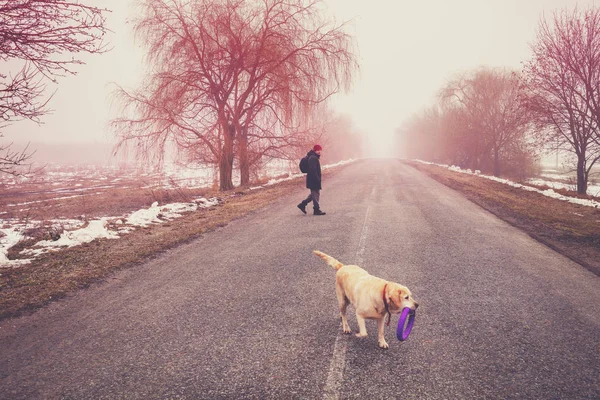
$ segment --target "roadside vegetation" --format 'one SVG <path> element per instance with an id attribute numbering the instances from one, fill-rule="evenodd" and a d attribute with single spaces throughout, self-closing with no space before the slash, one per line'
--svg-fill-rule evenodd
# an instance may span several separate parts
<path id="1" fill-rule="evenodd" d="M 540 21 L 535 41 L 531 44 L 532 58 L 524 61 L 522 71 L 503 68 L 482 67 L 457 74 L 440 88 L 436 103 L 406 122 L 398 132 L 403 157 L 457 166 L 490 174 L 521 180 L 536 174 L 539 168 L 537 164 L 541 155 L 551 151 L 571 155 L 565 159 L 576 173 L 577 193 L 586 195 L 591 171 L 600 159 L 600 80 L 600 7 L 580 9 L 576 7 L 556 11 L 553 15 Z"/>

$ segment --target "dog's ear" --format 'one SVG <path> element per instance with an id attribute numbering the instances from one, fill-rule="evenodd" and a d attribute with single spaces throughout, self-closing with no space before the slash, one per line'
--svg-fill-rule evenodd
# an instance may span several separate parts
<path id="1" fill-rule="evenodd" d="M 410 293 L 407 289 L 401 288 L 397 291 L 399 292 L 399 296 L 400 300 L 407 300 L 409 299 L 411 294 Z"/>
<path id="2" fill-rule="evenodd" d="M 402 307 L 402 301 L 407 299 L 410 297 L 410 293 L 407 289 L 400 287 L 396 289 L 390 294 L 389 301 L 390 303 L 394 305 L 395 308 L 399 308 Z"/>
<path id="3" fill-rule="evenodd" d="M 394 309 L 397 309 L 401 307 L 402 298 L 402 289 L 399 288 L 394 290 L 389 293 L 388 302 L 389 304 L 393 306 Z"/>

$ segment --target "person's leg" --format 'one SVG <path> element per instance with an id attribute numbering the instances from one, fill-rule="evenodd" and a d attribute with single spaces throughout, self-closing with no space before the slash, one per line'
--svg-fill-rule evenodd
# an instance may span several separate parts
<path id="1" fill-rule="evenodd" d="M 320 196 L 320 191 L 318 190 L 311 189 L 311 193 L 310 197 L 312 197 L 313 202 L 313 206 L 314 210 L 319 210 L 320 208 L 319 202 Z"/>
<path id="2" fill-rule="evenodd" d="M 313 192 L 313 190 L 311 190 L 307 198 L 303 201 L 305 204 L 306 205 L 312 201 L 314 201 Z M 317 200 L 318 202 L 318 199 Z"/>
<path id="3" fill-rule="evenodd" d="M 313 199 L 314 215 L 325 215 L 325 212 L 321 211 L 319 202 L 320 198 L 320 191 L 318 190 L 311 190 L 312 197 Z"/>
<path id="4" fill-rule="evenodd" d="M 313 200 L 312 195 L 312 189 L 311 192 L 305 200 L 304 200 L 299 204 L 297 206 L 305 215 L 306 213 L 306 206 Z"/>

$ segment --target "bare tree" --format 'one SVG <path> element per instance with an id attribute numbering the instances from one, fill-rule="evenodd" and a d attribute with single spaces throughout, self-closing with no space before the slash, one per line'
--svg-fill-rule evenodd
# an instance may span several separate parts
<path id="1" fill-rule="evenodd" d="M 519 177 L 523 177 L 533 165 L 536 150 L 528 140 L 531 122 L 531 118 L 520 102 L 523 93 L 518 77 L 515 73 L 501 69 L 480 68 L 463 74 L 448 82 L 440 91 L 437 104 L 416 115 L 398 131 L 398 137 L 403 149 L 405 156 L 430 161 L 456 165 L 465 168 Z"/>
<path id="2" fill-rule="evenodd" d="M 240 120 L 261 112 L 267 113 L 278 119 L 285 132 L 297 129 L 298 124 L 293 124 L 296 118 L 304 118 L 314 110 L 314 106 L 325 101 L 343 85 L 348 85 L 356 65 L 352 49 L 352 41 L 348 34 L 344 33 L 341 26 L 333 26 L 323 18 L 318 9 L 319 1 L 289 1 L 264 1 L 264 6 L 258 7 L 252 17 L 263 21 L 253 38 L 254 47 L 245 61 L 249 84 L 244 84 L 244 89 L 249 96 L 240 98 L 238 109 Z M 242 129 L 240 137 L 240 164 L 242 185 L 247 183 L 244 150 L 245 139 L 244 135 L 246 131 Z"/>
<path id="3" fill-rule="evenodd" d="M 14 151 L 12 148 L 12 143 L 5 145 L 0 145 L 0 173 L 6 173 L 13 176 L 28 175 L 31 170 L 31 166 L 26 163 L 32 157 L 34 153 L 28 151 L 29 144 L 21 151 Z"/>
<path id="4" fill-rule="evenodd" d="M 442 90 L 440 96 L 445 106 L 456 110 L 462 113 L 463 127 L 464 131 L 467 136 L 465 143 L 472 148 L 470 152 L 471 163 L 470 168 L 490 169 L 496 177 L 501 173 L 501 164 L 502 158 L 515 142 L 522 140 L 529 126 L 530 121 L 526 111 L 520 105 L 521 88 L 519 79 L 516 73 L 500 69 L 482 68 L 474 72 L 466 74 L 448 83 Z"/>
<path id="5" fill-rule="evenodd" d="M 217 1 L 145 0 L 140 2 L 143 10 L 142 17 L 136 21 L 136 31 L 148 48 L 148 60 L 153 70 L 144 87 L 132 94 L 120 89 L 117 95 L 137 113 L 137 117 L 125 116 L 114 122 L 122 143 L 132 140 L 145 143 L 139 148 L 156 150 L 167 141 L 192 143 L 192 138 L 196 138 L 195 154 L 208 154 L 219 166 L 220 190 L 233 189 L 232 170 L 236 153 L 239 161 L 242 185 L 249 184 L 249 168 L 258 155 L 258 149 L 282 149 L 293 140 L 296 118 L 310 111 L 313 105 L 324 101 L 342 85 L 349 84 L 352 72 L 356 65 L 351 50 L 351 39 L 340 29 L 322 20 L 318 1 L 286 0 L 223 0 Z M 258 137 L 272 144 L 250 147 Z"/>
<path id="6" fill-rule="evenodd" d="M 293 131 L 293 135 L 286 134 L 269 136 L 263 131 L 256 135 L 251 134 L 250 148 L 255 157 L 252 162 L 257 161 L 261 158 L 286 160 L 296 162 L 316 143 L 321 144 L 326 150 L 326 158 L 328 162 L 335 162 L 349 158 L 360 157 L 362 149 L 362 136 L 356 129 L 350 116 L 338 114 L 325 104 L 325 102 L 315 106 L 310 114 L 300 120 Z M 272 132 L 288 132 L 289 128 L 281 125 L 278 129 L 268 128 Z M 263 126 L 269 126 L 268 122 L 260 120 L 259 124 Z M 254 147 L 260 145 L 260 150 Z"/>
<path id="7" fill-rule="evenodd" d="M 19 120 L 26 119 L 40 123 L 43 116 L 49 112 L 47 106 L 50 98 L 45 96 L 47 82 L 56 82 L 57 78 L 66 74 L 75 74 L 75 66 L 84 63 L 73 55 L 77 53 L 101 53 L 107 50 L 102 39 L 107 30 L 105 26 L 105 14 L 106 10 L 66 0 L 0 0 L 0 89 L 0 138 L 3 137 L 1 130 L 11 123 Z M 30 159 L 32 153 L 11 151 L 11 144 L 0 145 L 0 172 L 14 175 L 19 173 L 17 167 Z"/>
<path id="8" fill-rule="evenodd" d="M 560 147 L 574 153 L 577 158 L 577 192 L 586 194 L 589 171 L 600 158 L 599 134 L 600 108 L 598 97 L 600 93 L 600 14 L 597 8 L 581 12 L 576 9 L 572 11 L 563 10 L 555 13 L 551 22 L 543 20 L 539 24 L 536 40 L 532 45 L 533 58 L 524 66 L 524 83 L 527 89 L 527 95 L 523 104 L 533 113 L 541 141 L 554 147 Z"/>

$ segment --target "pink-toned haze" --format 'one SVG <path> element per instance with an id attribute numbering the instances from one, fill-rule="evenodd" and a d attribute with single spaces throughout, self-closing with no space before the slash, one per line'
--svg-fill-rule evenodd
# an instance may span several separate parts
<path id="1" fill-rule="evenodd" d="M 428 0 L 366 1 L 328 0 L 325 4 L 338 23 L 349 19 L 347 30 L 356 37 L 359 50 L 360 72 L 356 79 L 351 92 L 337 95 L 331 103 L 338 112 L 350 115 L 360 131 L 369 136 L 367 156 L 392 156 L 394 130 L 413 114 L 432 104 L 438 90 L 453 74 L 483 65 L 520 69 L 521 63 L 530 57 L 529 43 L 534 40 L 539 19 L 561 8 L 578 6 L 584 8 L 595 4 L 594 0 Z M 29 122 L 19 122 L 6 129 L 5 136 L 9 141 L 20 142 L 70 143 L 77 142 L 109 143 L 114 140 L 108 131 L 108 121 L 117 114 L 110 104 L 111 81 L 129 88 L 135 87 L 144 73 L 143 52 L 134 42 L 131 25 L 125 22 L 135 13 L 134 0 L 91 0 L 87 2 L 113 10 L 108 19 L 108 26 L 114 33 L 107 38 L 114 50 L 102 55 L 85 56 L 86 66 L 79 66 L 79 75 L 62 78 L 51 90 L 58 89 L 50 104 L 54 112 L 44 118 L 44 124 L 40 126 Z"/>

